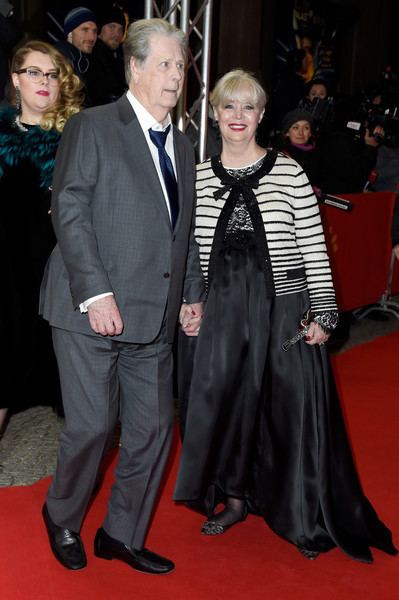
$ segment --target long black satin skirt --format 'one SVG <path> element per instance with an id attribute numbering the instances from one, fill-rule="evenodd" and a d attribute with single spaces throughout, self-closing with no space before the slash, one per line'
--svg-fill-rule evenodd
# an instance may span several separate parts
<path id="1" fill-rule="evenodd" d="M 252 512 L 261 515 L 275 532 L 295 545 L 322 552 L 337 546 L 354 558 L 367 562 L 372 562 L 370 545 L 395 555 L 390 532 L 380 520 L 362 491 L 353 461 L 326 348 L 310 346 L 301 340 L 285 353 L 281 345 L 296 333 L 303 314 L 309 307 L 308 293 L 304 292 L 272 298 L 267 296 L 264 276 L 254 245 L 243 248 L 226 247 L 217 261 L 200 333 L 196 340 L 181 334 L 179 351 L 180 411 L 183 445 L 174 499 L 184 502 L 210 516 L 217 504 L 228 496 L 246 499 Z"/>

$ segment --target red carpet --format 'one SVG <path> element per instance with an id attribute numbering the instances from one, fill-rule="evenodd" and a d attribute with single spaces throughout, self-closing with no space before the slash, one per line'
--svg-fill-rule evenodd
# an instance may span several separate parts
<path id="1" fill-rule="evenodd" d="M 139 574 L 118 561 L 109 562 L 94 558 L 91 542 L 106 510 L 106 499 L 112 480 L 112 469 L 108 469 L 106 480 L 87 517 L 82 532 L 87 551 L 89 564 L 85 571 L 69 572 L 57 564 L 50 551 L 40 513 L 49 478 L 28 487 L 6 488 L 0 489 L 0 600 L 111 600 L 115 599 L 160 600 L 261 600 L 362 600 L 399 599 L 399 557 L 391 557 L 373 549 L 375 561 L 371 566 L 353 561 L 336 549 L 312 562 L 301 557 L 295 548 L 274 535 L 259 518 L 251 516 L 246 521 L 219 538 L 208 538 L 199 534 L 202 517 L 182 507 L 173 506 L 171 498 L 176 472 L 177 452 L 148 539 L 148 547 L 173 558 L 177 565 L 176 571 L 168 576 L 158 577 Z M 392 529 L 397 546 L 399 542 L 399 493 L 398 474 L 399 452 L 398 432 L 399 418 L 399 334 L 393 334 L 355 348 L 337 357 L 334 362 L 335 369 L 358 466 L 366 493 L 382 518 Z"/>

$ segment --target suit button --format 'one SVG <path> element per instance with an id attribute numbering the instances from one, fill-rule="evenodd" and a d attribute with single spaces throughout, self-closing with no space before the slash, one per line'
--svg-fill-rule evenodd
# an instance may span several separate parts
<path id="1" fill-rule="evenodd" d="M 176 239 L 176 235 L 173 235 L 172 239 L 173 243 Z"/>
<path id="2" fill-rule="evenodd" d="M 163 274 L 164 279 L 165 278 L 166 279 L 170 277 L 170 273 L 166 272 Z"/>

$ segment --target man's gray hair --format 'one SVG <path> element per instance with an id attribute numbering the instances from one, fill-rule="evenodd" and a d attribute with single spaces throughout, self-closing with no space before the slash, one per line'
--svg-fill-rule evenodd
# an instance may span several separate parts
<path id="1" fill-rule="evenodd" d="M 183 55 L 186 60 L 187 53 L 187 38 L 184 32 L 164 19 L 155 18 L 138 20 L 134 22 L 129 26 L 125 40 L 123 44 L 125 72 L 126 80 L 129 86 L 131 77 L 130 62 L 133 56 L 141 65 L 145 62 L 149 55 L 150 51 L 150 39 L 152 35 L 164 35 L 176 39 L 181 49 Z"/>

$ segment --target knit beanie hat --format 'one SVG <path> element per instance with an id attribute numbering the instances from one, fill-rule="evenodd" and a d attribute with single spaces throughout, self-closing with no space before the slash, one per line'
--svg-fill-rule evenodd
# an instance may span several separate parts
<path id="1" fill-rule="evenodd" d="M 298 108 L 290 111 L 282 118 L 281 125 L 282 132 L 286 134 L 292 125 L 299 121 L 305 121 L 309 122 L 310 126 L 313 127 L 313 118 L 311 114 L 307 111 L 303 109 Z"/>
<path id="2" fill-rule="evenodd" d="M 115 7 L 111 7 L 109 8 L 105 8 L 100 11 L 97 21 L 99 31 L 101 31 L 102 26 L 108 24 L 113 23 L 117 23 L 121 25 L 124 29 L 126 24 L 124 13 L 119 8 Z"/>
<path id="3" fill-rule="evenodd" d="M 9 2 L 6 0 L 0 0 L 0 14 L 5 17 L 8 17 L 13 9 L 13 5 Z"/>
<path id="4" fill-rule="evenodd" d="M 93 12 L 89 9 L 85 7 L 80 6 L 71 10 L 66 16 L 64 20 L 64 33 L 66 37 L 67 35 L 83 23 L 90 21 L 97 23 L 97 19 Z"/>

